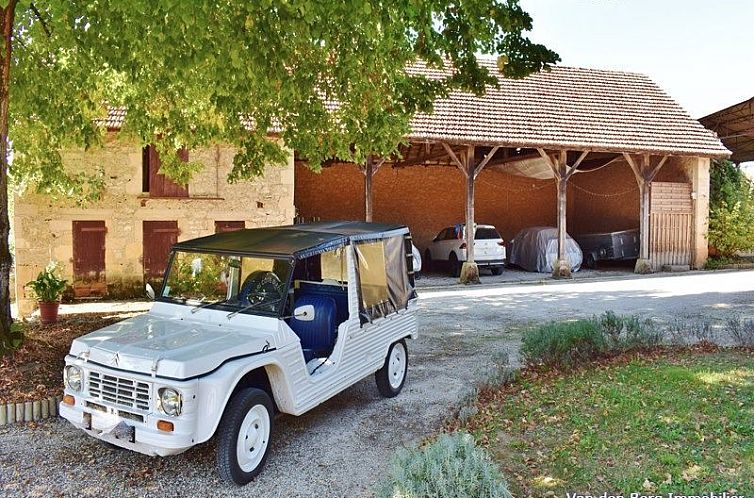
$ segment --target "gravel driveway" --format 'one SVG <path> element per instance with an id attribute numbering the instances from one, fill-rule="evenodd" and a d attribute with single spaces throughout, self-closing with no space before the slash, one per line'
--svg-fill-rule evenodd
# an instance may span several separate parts
<path id="1" fill-rule="evenodd" d="M 0 496 L 152 496 L 162 498 L 171 496 L 355 497 L 369 495 L 397 447 L 413 443 L 432 433 L 489 365 L 491 356 L 507 350 L 515 359 L 522 328 L 530 323 L 564 317 L 590 316 L 611 309 L 621 313 L 637 313 L 663 321 L 681 318 L 706 318 L 720 321 L 733 313 L 754 316 L 754 271 L 738 272 L 696 273 L 668 276 L 634 277 L 617 280 L 495 286 L 426 290 L 420 292 L 421 338 L 409 344 L 411 361 L 408 381 L 400 397 L 388 400 L 379 397 L 372 377 L 361 382 L 302 417 L 282 416 L 276 420 L 276 432 L 268 465 L 256 481 L 241 489 L 219 481 L 214 469 L 214 440 L 176 457 L 161 459 L 110 449 L 63 422 L 44 422 L 34 429 L 19 426 L 0 429 Z"/>

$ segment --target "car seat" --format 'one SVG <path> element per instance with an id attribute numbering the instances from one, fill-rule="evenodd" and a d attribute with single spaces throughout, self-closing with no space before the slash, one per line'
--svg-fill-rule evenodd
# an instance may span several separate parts
<path id="1" fill-rule="evenodd" d="M 337 328 L 338 324 L 336 320 L 337 312 L 335 299 L 327 296 L 302 294 L 296 299 L 294 309 L 303 306 L 312 305 L 315 313 L 314 319 L 309 321 L 302 320 L 294 316 L 290 321 L 290 327 L 299 338 L 303 349 L 305 362 L 309 361 L 314 358 L 327 356 L 332 352 L 337 336 Z"/>

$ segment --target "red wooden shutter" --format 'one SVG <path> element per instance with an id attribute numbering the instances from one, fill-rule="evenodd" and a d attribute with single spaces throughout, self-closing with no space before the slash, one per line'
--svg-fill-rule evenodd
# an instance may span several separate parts
<path id="1" fill-rule="evenodd" d="M 188 186 L 182 186 L 176 183 L 159 173 L 160 165 L 160 161 L 159 154 L 154 146 L 150 144 L 149 148 L 149 192 L 151 197 L 189 197 Z M 188 160 L 188 152 L 185 148 L 178 152 L 180 159 L 187 163 Z"/>
<path id="2" fill-rule="evenodd" d="M 168 259 L 171 248 L 176 242 L 179 233 L 177 221 L 143 221 L 143 260 L 145 280 L 152 280 L 162 278 L 167 266 Z"/>
<path id="3" fill-rule="evenodd" d="M 105 270 L 105 247 L 106 227 L 104 221 L 72 221 L 73 245 L 73 271 L 74 277 L 72 285 L 76 297 L 102 296 L 106 293 Z"/>

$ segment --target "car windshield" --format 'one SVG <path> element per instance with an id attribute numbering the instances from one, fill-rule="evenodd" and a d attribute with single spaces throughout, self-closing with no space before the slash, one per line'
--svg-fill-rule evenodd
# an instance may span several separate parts
<path id="1" fill-rule="evenodd" d="M 161 295 L 161 300 L 193 306 L 195 310 L 205 308 L 216 308 L 233 311 L 245 308 L 244 313 L 257 314 L 276 314 L 287 297 L 287 288 L 291 265 L 288 260 L 279 259 L 192 252 L 177 251 L 173 254 Z"/>

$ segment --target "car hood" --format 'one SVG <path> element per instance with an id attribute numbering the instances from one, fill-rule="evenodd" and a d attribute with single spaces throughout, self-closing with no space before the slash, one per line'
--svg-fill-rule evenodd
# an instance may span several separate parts
<path id="1" fill-rule="evenodd" d="M 74 340 L 70 350 L 71 355 L 106 367 L 181 380 L 196 377 L 210 372 L 229 360 L 268 352 L 276 347 L 276 334 L 272 331 L 239 331 L 227 326 L 197 321 L 190 321 L 178 316 L 172 317 L 158 316 L 148 313 L 119 322 Z"/>

